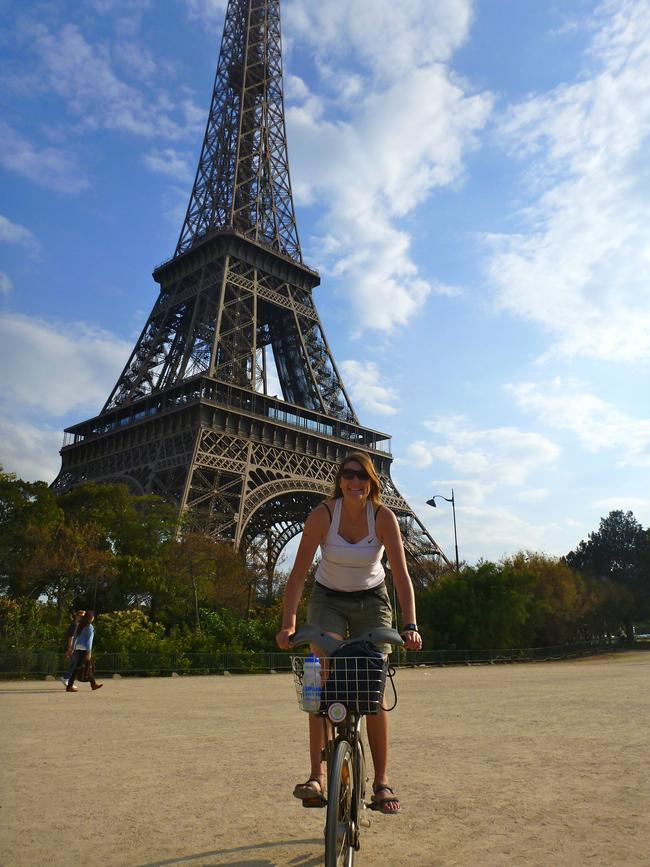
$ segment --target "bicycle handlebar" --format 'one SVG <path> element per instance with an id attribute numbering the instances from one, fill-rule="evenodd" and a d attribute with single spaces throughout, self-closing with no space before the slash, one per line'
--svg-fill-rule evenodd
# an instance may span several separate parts
<path id="1" fill-rule="evenodd" d="M 344 640 L 335 638 L 327 634 L 319 628 L 309 623 L 301 625 L 289 639 L 290 644 L 295 647 L 313 644 L 323 651 L 325 656 L 331 656 L 340 647 L 359 641 L 368 641 L 374 644 L 388 643 L 394 646 L 401 646 L 405 643 L 398 631 L 388 627 L 381 627 L 356 637 Z"/>

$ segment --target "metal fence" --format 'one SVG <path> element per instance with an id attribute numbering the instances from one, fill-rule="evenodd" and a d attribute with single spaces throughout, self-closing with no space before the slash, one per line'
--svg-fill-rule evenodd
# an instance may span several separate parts
<path id="1" fill-rule="evenodd" d="M 93 659 L 96 675 L 105 677 L 117 674 L 124 676 L 163 676 L 173 674 L 222 674 L 226 671 L 233 672 L 255 672 L 291 670 L 290 657 L 285 653 L 226 652 L 213 654 L 203 653 L 163 653 L 157 654 L 129 652 L 116 653 L 93 653 Z M 60 675 L 67 670 L 68 661 L 63 654 L 33 651 L 0 652 L 0 677 L 5 679 L 28 678 Z"/>
<path id="2" fill-rule="evenodd" d="M 291 670 L 290 654 L 285 652 L 270 652 L 258 653 L 242 651 L 211 654 L 205 653 L 173 653 L 148 654 L 131 652 L 115 653 L 95 653 L 93 658 L 97 675 L 107 677 L 114 675 L 127 676 L 168 676 L 172 673 L 194 675 L 206 674 L 279 672 Z M 551 647 L 515 649 L 477 650 L 448 650 L 415 652 L 397 651 L 391 655 L 391 664 L 400 667 L 491 664 L 557 660 L 596 654 L 630 646 L 619 643 L 585 643 Z M 61 675 L 67 668 L 68 661 L 59 653 L 25 650 L 0 653 L 0 679 L 30 679 Z"/>
<path id="3" fill-rule="evenodd" d="M 488 664 L 559 660 L 599 654 L 625 648 L 629 649 L 629 645 L 622 642 L 609 643 L 597 642 L 583 642 L 585 643 L 557 646 L 533 648 L 466 650 L 452 650 L 407 652 L 400 664 L 411 666 L 416 665 L 434 666 L 455 665 Z"/>

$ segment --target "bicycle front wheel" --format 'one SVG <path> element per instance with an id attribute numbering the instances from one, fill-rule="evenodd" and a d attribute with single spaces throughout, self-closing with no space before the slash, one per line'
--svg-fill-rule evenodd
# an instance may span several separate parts
<path id="1" fill-rule="evenodd" d="M 354 858 L 353 837 L 354 833 L 353 822 L 354 763 L 350 744 L 346 741 L 340 741 L 336 746 L 329 774 L 327 800 L 328 798 L 325 838 L 325 867 L 351 867 Z"/>

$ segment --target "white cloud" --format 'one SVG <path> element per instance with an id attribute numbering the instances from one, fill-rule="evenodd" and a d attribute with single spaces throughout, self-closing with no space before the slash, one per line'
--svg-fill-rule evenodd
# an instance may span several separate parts
<path id="1" fill-rule="evenodd" d="M 405 463 L 421 467 L 429 466 L 433 461 L 433 457 L 430 449 L 426 443 L 422 441 L 418 441 L 409 445 L 406 452 L 407 456 L 406 459 L 402 459 L 401 463 Z"/>
<path id="2" fill-rule="evenodd" d="M 460 561 L 475 562 L 480 558 L 494 561 L 523 549 L 532 550 L 544 550 L 550 554 L 560 555 L 569 550 L 566 542 L 560 540 L 563 534 L 560 526 L 552 522 L 537 522 L 528 520 L 510 508 L 496 502 L 490 486 L 485 487 L 477 483 L 454 480 L 438 480 L 431 484 L 431 493 L 449 496 L 453 486 L 455 495 L 457 537 Z M 451 504 L 437 499 L 437 506 L 434 510 L 421 499 L 411 496 L 409 491 L 407 499 L 425 524 L 450 561 L 455 560 L 453 515 Z"/>
<path id="3" fill-rule="evenodd" d="M 650 525 L 650 498 L 635 497 L 622 494 L 620 495 L 611 495 L 606 498 L 602 498 L 595 501 L 594 505 L 605 515 L 615 510 L 632 511 L 636 519 L 646 528 Z"/>
<path id="4" fill-rule="evenodd" d="M 129 72 L 135 77 L 144 81 L 150 81 L 155 75 L 158 69 L 154 56 L 151 51 L 139 42 L 129 40 L 120 42 L 116 45 L 115 52 L 116 60 L 120 67 Z"/>
<path id="5" fill-rule="evenodd" d="M 322 0 L 318 3 L 305 3 L 300 0 L 292 0 L 283 7 L 285 28 L 292 38 L 308 45 L 319 54 L 320 62 L 347 62 L 351 53 L 376 76 L 384 79 L 398 77 L 406 70 L 418 65 L 428 65 L 448 60 L 453 52 L 466 39 L 472 16 L 472 3 L 467 0 L 439 0 L 434 5 L 427 0 L 400 0 L 399 4 L 391 0 Z"/>
<path id="6" fill-rule="evenodd" d="M 437 466 L 446 465 L 453 469 L 462 479 L 472 479 L 482 484 L 484 494 L 497 487 L 506 486 L 522 487 L 531 475 L 554 465 L 560 454 L 560 448 L 549 439 L 535 432 L 523 431 L 513 427 L 506 427 L 478 430 L 471 428 L 463 417 L 453 416 L 440 416 L 423 423 L 436 437 L 436 441 L 428 444 L 430 455 Z M 425 445 L 419 442 L 420 449 Z"/>
<path id="7" fill-rule="evenodd" d="M 24 176 L 38 184 L 65 193 L 78 193 L 90 185 L 80 170 L 78 161 L 72 153 L 58 148 L 48 147 L 39 149 L 29 139 L 17 132 L 4 122 L 0 121 L 0 164 L 6 169 Z"/>
<path id="8" fill-rule="evenodd" d="M 353 360 L 345 360 L 339 366 L 354 405 L 359 406 L 368 411 L 384 415 L 393 415 L 396 411 L 394 404 L 398 401 L 397 393 L 389 386 L 382 384 L 380 371 L 374 362 L 360 362 Z"/>
<path id="9" fill-rule="evenodd" d="M 9 295 L 13 289 L 13 285 L 11 280 L 7 274 L 3 272 L 0 272 L 0 296 L 5 295 Z"/>
<path id="10" fill-rule="evenodd" d="M 459 545 L 461 556 L 463 540 L 469 542 L 478 555 L 495 560 L 523 549 L 539 550 L 543 548 L 549 537 L 549 526 L 528 521 L 505 507 L 491 505 L 490 508 L 477 508 L 469 506 L 462 510 L 462 526 L 464 537 L 459 534 Z"/>
<path id="11" fill-rule="evenodd" d="M 110 16 L 114 34 L 104 25 L 102 38 L 92 37 L 94 19 L 75 18 L 74 22 L 53 26 L 54 14 L 40 18 L 21 16 L 17 21 L 10 39 L 23 49 L 23 62 L 16 61 L 8 68 L 5 85 L 19 93 L 46 97 L 51 104 L 53 94 L 59 96 L 64 106 L 62 123 L 44 125 L 45 132 L 58 146 L 43 148 L 30 140 L 31 132 L 23 134 L 0 120 L 0 165 L 39 184 L 59 191 L 76 193 L 89 186 L 79 155 L 64 142 L 98 130 L 124 133 L 160 141 L 196 140 L 205 122 L 205 107 L 198 108 L 188 87 L 180 87 L 170 96 L 160 82 L 177 79 L 178 72 L 166 57 L 150 49 L 138 35 L 142 14 L 150 5 L 149 0 L 95 0 L 93 13 Z M 181 156 L 163 146 L 155 170 L 163 171 L 162 163 L 167 155 L 167 173 L 175 177 L 181 174 Z M 182 181 L 187 184 L 189 172 L 183 172 Z"/>
<path id="12" fill-rule="evenodd" d="M 54 479 L 60 467 L 60 458 L 58 453 L 63 441 L 62 431 L 40 428 L 29 422 L 12 420 L 0 417 L 0 464 L 5 472 L 13 472 L 26 481 L 43 480 L 49 482 Z"/>
<path id="13" fill-rule="evenodd" d="M 227 4 L 227 0 L 183 0 L 188 11 L 190 19 L 197 19 L 209 26 L 216 29 L 221 29 L 223 25 L 225 11 Z"/>
<path id="14" fill-rule="evenodd" d="M 266 378 L 267 394 L 271 395 L 283 401 L 282 391 L 282 387 L 275 362 L 273 352 L 266 352 Z M 260 381 L 260 389 L 262 388 L 262 384 Z"/>
<path id="15" fill-rule="evenodd" d="M 125 11 L 135 15 L 141 16 L 146 9 L 151 6 L 151 0 L 90 0 L 90 3 L 95 11 L 101 14 L 113 14 Z"/>
<path id="16" fill-rule="evenodd" d="M 107 332 L 85 323 L 56 324 L 18 314 L 0 315 L 0 370 L 2 374 L 2 396 L 5 412 L 9 410 L 13 418 L 22 411 L 36 411 L 55 416 L 60 416 L 73 410 L 99 411 L 106 399 L 132 349 L 132 345 Z"/>
<path id="17" fill-rule="evenodd" d="M 417 0 L 402 3 L 326 0 L 318 5 L 289 4 L 285 9 L 286 28 L 294 40 L 319 53 L 319 91 L 316 97 L 302 80 L 289 76 L 291 100 L 287 110 L 294 188 L 298 201 L 307 204 L 317 201 L 327 209 L 320 223 L 323 236 L 316 242 L 326 260 L 318 265 L 327 273 L 340 278 L 345 295 L 368 327 L 388 331 L 409 321 L 432 291 L 450 294 L 456 290 L 440 286 L 420 274 L 410 252 L 411 238 L 399 221 L 427 199 L 433 188 L 457 183 L 463 178 L 465 154 L 475 145 L 475 135 L 485 123 L 491 109 L 491 96 L 469 96 L 443 63 L 467 36 L 471 3 L 455 0 L 434 5 Z"/>
<path id="18" fill-rule="evenodd" d="M 165 149 L 154 149 L 144 156 L 143 160 L 145 164 L 151 171 L 171 177 L 176 180 L 181 181 L 192 181 L 192 176 L 191 169 L 185 157 L 172 148 Z"/>
<path id="19" fill-rule="evenodd" d="M 158 116 L 155 106 L 151 106 L 140 91 L 119 78 L 113 69 L 108 48 L 101 44 L 90 44 L 75 24 L 65 24 L 57 34 L 45 32 L 36 39 L 35 46 L 47 73 L 50 88 L 64 99 L 70 112 L 81 120 L 82 125 L 94 129 L 103 128 L 125 131 L 138 135 L 150 136 L 164 128 L 169 132 L 169 122 L 164 116 Z"/>
<path id="20" fill-rule="evenodd" d="M 59 429 L 56 420 L 71 412 L 95 414 L 101 409 L 127 358 L 132 346 L 107 332 L 85 323 L 51 323 L 17 314 L 0 315 L 0 395 L 0 464 L 8 471 L 16 472 L 21 478 L 52 480 L 60 468 L 59 450 L 62 444 L 63 419 Z M 52 422 L 44 421 L 49 416 Z"/>
<path id="21" fill-rule="evenodd" d="M 530 382 L 506 386 L 519 407 L 534 414 L 546 424 L 554 428 L 573 432 L 586 450 L 595 453 L 605 450 L 612 450 L 618 453 L 617 466 L 650 467 L 650 418 L 634 418 L 620 411 L 616 406 L 580 389 L 579 384 L 564 381 L 558 378 L 544 387 Z"/>
<path id="22" fill-rule="evenodd" d="M 32 249 L 36 243 L 36 239 L 30 230 L 18 224 L 14 223 L 2 214 L 0 214 L 0 242 L 21 245 Z"/>
<path id="23" fill-rule="evenodd" d="M 436 479 L 433 483 L 431 489 L 433 495 L 441 494 L 450 498 L 453 489 L 455 498 L 457 511 L 461 513 L 468 507 L 478 509 L 488 501 L 494 487 L 492 482 L 469 477 L 471 478 L 464 478 Z M 438 500 L 439 504 L 436 508 L 441 508 L 442 504 Z"/>
<path id="24" fill-rule="evenodd" d="M 188 191 L 186 185 L 182 186 L 171 186 L 165 193 L 163 197 L 163 212 L 165 217 L 176 232 L 183 224 L 186 214 L 188 202 Z"/>
<path id="25" fill-rule="evenodd" d="M 193 138 L 197 132 L 202 133 L 205 127 L 206 121 L 206 108 L 202 105 L 197 105 L 191 98 L 186 98 L 180 101 L 180 109 L 183 115 L 183 124 L 190 135 Z"/>
<path id="26" fill-rule="evenodd" d="M 68 111 L 78 121 L 78 130 L 109 130 L 129 133 L 137 136 L 165 138 L 175 140 L 196 135 L 205 119 L 202 110 L 199 124 L 198 110 L 186 92 L 175 101 L 159 86 L 163 74 L 173 74 L 172 68 L 129 33 L 127 39 L 118 39 L 113 46 L 103 41 L 90 41 L 77 24 L 66 23 L 56 32 L 50 32 L 44 25 L 31 23 L 31 43 L 37 58 L 41 86 L 61 97 Z M 132 18 L 137 31 L 139 17 Z M 126 80 L 130 76 L 136 83 Z"/>
<path id="27" fill-rule="evenodd" d="M 311 96 L 309 89 L 307 85 L 302 78 L 294 74 L 286 74 L 284 77 L 284 95 L 286 100 L 298 102 L 303 102 Z"/>
<path id="28" fill-rule="evenodd" d="M 646 278 L 650 257 L 647 229 L 647 151 L 650 129 L 650 0 L 606 0 L 598 9 L 597 27 L 589 52 L 589 65 L 577 83 L 559 86 L 548 94 L 536 95 L 509 109 L 499 128 L 509 152 L 528 162 L 527 176 L 532 197 L 530 205 L 520 213 L 520 232 L 485 238 L 493 250 L 487 269 L 499 305 L 539 324 L 553 337 L 552 355 L 582 356 L 621 361 L 650 357 L 650 284 Z"/>
<path id="29" fill-rule="evenodd" d="M 521 492 L 517 496 L 517 500 L 526 503 L 538 503 L 548 498 L 552 494 L 547 488 L 532 488 Z"/>

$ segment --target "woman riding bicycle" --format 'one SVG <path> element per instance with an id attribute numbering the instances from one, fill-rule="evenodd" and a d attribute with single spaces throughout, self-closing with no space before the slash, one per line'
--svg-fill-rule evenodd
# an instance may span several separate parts
<path id="1" fill-rule="evenodd" d="M 302 595 L 307 574 L 319 545 L 322 553 L 308 607 L 307 621 L 336 638 L 355 637 L 376 628 L 392 625 L 392 611 L 384 580 L 385 574 L 381 561 L 385 548 L 405 624 L 403 635 L 406 649 L 421 650 L 421 637 L 417 629 L 413 586 L 408 572 L 400 530 L 395 514 L 380 502 L 380 481 L 368 454 L 354 451 L 343 460 L 337 472 L 333 497 L 316 507 L 307 518 L 295 561 L 285 589 L 282 626 L 275 639 L 281 649 L 290 648 L 290 638 L 296 630 L 296 613 Z M 387 712 L 381 708 L 379 714 L 367 716 L 367 733 L 374 766 L 373 802 L 376 808 L 387 814 L 399 812 L 400 803 L 389 784 L 387 765 L 389 738 Z M 294 794 L 299 799 L 324 802 L 324 771 L 322 762 L 323 728 L 317 715 L 309 714 L 309 732 L 311 769 L 308 781 L 295 787 Z"/>

